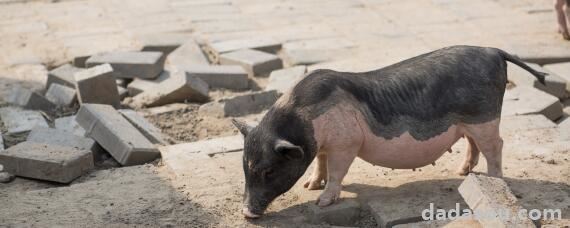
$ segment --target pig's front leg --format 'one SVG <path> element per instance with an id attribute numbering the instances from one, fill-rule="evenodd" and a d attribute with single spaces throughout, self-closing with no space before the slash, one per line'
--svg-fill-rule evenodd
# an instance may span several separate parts
<path id="1" fill-rule="evenodd" d="M 324 153 L 319 153 L 316 157 L 316 165 L 315 165 L 312 173 L 310 179 L 305 182 L 304 187 L 309 189 L 310 190 L 322 189 L 322 183 L 324 180 L 326 185 L 327 181 L 327 161 L 326 154 Z"/>
<path id="2" fill-rule="evenodd" d="M 317 205 L 321 207 L 327 206 L 332 204 L 340 197 L 340 193 L 342 189 L 342 181 L 344 177 L 347 173 L 351 164 L 354 160 L 357 155 L 357 151 L 335 151 L 329 153 L 327 157 L 328 169 L 327 183 L 324 190 L 319 197 L 317 201 Z"/>

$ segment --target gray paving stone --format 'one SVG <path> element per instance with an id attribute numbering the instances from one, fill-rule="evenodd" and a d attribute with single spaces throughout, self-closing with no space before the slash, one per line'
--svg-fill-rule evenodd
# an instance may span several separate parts
<path id="1" fill-rule="evenodd" d="M 211 139 L 179 144 L 162 147 L 160 148 L 161 152 L 166 150 L 171 151 L 179 151 L 184 153 L 193 154 L 198 154 L 210 156 L 213 156 L 217 154 L 224 153 L 237 152 L 243 150 L 244 146 L 244 141 L 243 136 L 241 134 L 237 135 L 215 138 Z"/>
<path id="2" fill-rule="evenodd" d="M 160 129 L 159 129 L 145 119 L 144 116 L 133 110 L 127 109 L 122 109 L 118 111 L 134 126 L 152 143 L 159 144 L 167 145 L 168 143 L 164 140 Z"/>
<path id="3" fill-rule="evenodd" d="M 126 88 L 119 86 L 117 86 L 117 90 L 119 95 L 120 100 L 122 100 L 129 96 L 128 90 Z"/>
<path id="4" fill-rule="evenodd" d="M 292 87 L 300 80 L 304 77 L 307 67 L 305 66 L 294 66 L 296 67 L 287 68 L 273 71 L 270 75 L 268 84 L 264 90 L 276 90 L 282 94 Z"/>
<path id="5" fill-rule="evenodd" d="M 87 151 L 70 147 L 53 145 L 30 142 L 23 142 L 8 149 L 0 153 L 0 163 L 4 165 L 5 170 L 18 176 L 64 183 L 68 183 L 90 170 L 94 167 L 92 152 Z"/>
<path id="6" fill-rule="evenodd" d="M 91 67 L 107 63 L 111 65 L 113 69 L 113 75 L 117 78 L 136 78 L 153 79 L 159 76 L 159 74 L 163 71 L 165 59 L 164 55 L 160 52 L 110 52 L 108 53 L 103 53 L 91 56 L 86 62 L 87 67 Z"/>
<path id="7" fill-rule="evenodd" d="M 137 39 L 143 46 L 142 51 L 156 51 L 161 52 L 165 55 L 167 55 L 192 38 L 190 34 L 184 33 L 154 33 L 152 34 L 144 34 L 140 35 Z"/>
<path id="8" fill-rule="evenodd" d="M 150 90 L 154 88 L 159 84 L 169 78 L 170 78 L 171 73 L 168 71 L 163 71 L 158 78 L 152 80 L 142 79 L 135 79 L 130 83 L 128 84 L 127 88 L 129 96 L 135 96 L 145 91 Z"/>
<path id="9" fill-rule="evenodd" d="M 570 62 L 566 62 L 564 63 L 550 64 L 544 65 L 544 68 L 551 72 L 555 73 L 558 76 L 562 78 L 566 81 L 566 91 L 570 92 Z"/>
<path id="10" fill-rule="evenodd" d="M 16 86 L 11 91 L 7 99 L 7 101 L 12 104 L 17 105 L 26 109 L 43 111 L 49 114 L 53 113 L 56 109 L 56 105 L 37 92 L 32 91 L 28 89 Z"/>
<path id="11" fill-rule="evenodd" d="M 348 226 L 355 225 L 356 221 L 360 220 L 360 204 L 357 200 L 353 199 L 341 199 L 341 201 L 329 206 L 325 207 L 320 207 L 313 203 L 310 203 L 308 207 L 308 220 L 312 223 L 316 224 L 325 223 L 332 225 L 341 226 Z"/>
<path id="12" fill-rule="evenodd" d="M 108 104 L 117 107 L 120 105 L 120 99 L 115 78 L 113 75 L 113 68 L 108 64 L 103 64 L 75 73 L 76 87 L 78 99 L 81 104 L 89 103 L 104 104 Z"/>
<path id="13" fill-rule="evenodd" d="M 253 49 L 265 52 L 273 53 L 277 53 L 282 47 L 281 43 L 274 39 L 270 38 L 247 38 L 243 39 L 229 40 L 208 43 L 207 48 L 209 54 L 213 56 L 215 60 L 218 59 L 219 55 L 225 53 L 234 51 L 242 49 Z"/>
<path id="14" fill-rule="evenodd" d="M 344 38 L 333 37 L 331 38 L 326 38 L 302 40 L 285 43 L 282 51 L 285 61 L 290 65 L 309 65 L 336 59 L 340 56 L 346 56 L 350 51 L 350 49 L 356 46 L 354 43 Z"/>
<path id="15" fill-rule="evenodd" d="M 55 119 L 54 124 L 56 129 L 72 133 L 72 134 L 83 137 L 85 135 L 85 131 L 76 121 L 75 119 L 76 115 L 72 116 L 63 117 Z"/>
<path id="16" fill-rule="evenodd" d="M 167 60 L 167 69 L 171 70 L 175 70 L 185 66 L 204 65 L 208 65 L 209 63 L 208 59 L 201 49 L 199 45 L 192 39 L 190 39 L 183 44 L 168 55 Z"/>
<path id="17" fill-rule="evenodd" d="M 248 74 L 241 66 L 233 65 L 205 65 L 201 66 L 194 66 L 181 69 L 186 72 L 187 75 L 191 75 L 199 78 L 206 82 L 209 86 L 209 88 L 223 88 L 227 89 L 240 90 L 247 89 L 249 86 Z"/>
<path id="18" fill-rule="evenodd" d="M 54 83 L 66 86 L 72 88 L 76 87 L 75 86 L 74 74 L 84 69 L 78 68 L 70 64 L 65 64 L 61 66 L 50 71 L 49 71 L 46 85 L 46 89 L 49 89 L 52 84 Z"/>
<path id="19" fill-rule="evenodd" d="M 250 75 L 255 76 L 267 76 L 271 71 L 282 68 L 283 66 L 281 59 L 280 60 L 278 56 L 260 51 L 248 49 L 244 49 L 236 51 L 227 53 L 220 55 L 220 63 L 223 65 L 241 65 Z"/>
<path id="20" fill-rule="evenodd" d="M 550 72 L 549 76 L 546 76 L 545 81 L 546 85 L 544 85 L 537 80 L 534 76 L 527 71 L 511 63 L 508 63 L 507 72 L 508 80 L 512 82 L 518 86 L 526 86 L 533 87 L 550 94 L 559 98 L 563 98 L 567 96 L 566 86 L 566 81 L 555 73 Z M 548 72 L 548 71 L 536 64 L 530 63 L 526 63 L 534 69 L 540 72 Z"/>
<path id="21" fill-rule="evenodd" d="M 132 104 L 136 107 L 151 107 L 186 101 L 197 102 L 204 102 L 208 100 L 208 84 L 199 78 L 190 75 L 186 75 L 182 72 L 174 72 L 169 80 L 165 80 L 153 89 L 141 93 L 134 97 Z M 175 74 L 183 74 L 183 76 L 178 76 Z"/>
<path id="22" fill-rule="evenodd" d="M 205 116 L 228 117 L 236 117 L 261 112 L 266 109 L 267 109 L 273 105 L 279 96 L 276 90 L 272 90 L 270 91 L 254 92 L 222 99 L 201 105 L 199 109 L 199 114 Z"/>
<path id="23" fill-rule="evenodd" d="M 92 139 L 81 136 L 79 136 L 67 131 L 52 128 L 40 127 L 34 127 L 31 131 L 26 140 L 30 142 L 68 147 L 74 148 L 76 149 L 89 151 L 95 154 L 98 153 L 102 153 L 101 149 L 96 142 Z"/>
<path id="24" fill-rule="evenodd" d="M 523 115 L 536 114 L 541 114 L 553 121 L 562 116 L 562 104 L 560 103 L 558 98 L 544 92 L 531 87 L 522 86 L 518 86 L 505 92 L 501 116 Z"/>
<path id="25" fill-rule="evenodd" d="M 23 110 L 19 108 L 11 107 L 4 107 L 0 109 L 0 118 L 3 122 L 8 134 L 15 134 L 26 133 L 30 131 L 37 126 L 48 127 L 48 123 L 44 118 L 41 113 L 31 110 Z"/>
<path id="26" fill-rule="evenodd" d="M 60 84 L 54 83 L 49 87 L 45 95 L 46 99 L 55 104 L 55 105 L 69 107 L 73 106 L 77 101 L 77 98 L 75 89 Z"/>
<path id="27" fill-rule="evenodd" d="M 518 212 L 523 209 L 517 202 L 517 199 L 508 186 L 505 181 L 499 178 L 495 178 L 481 175 L 469 174 L 458 188 L 460 194 L 473 211 L 475 216 L 480 215 L 485 217 L 477 219 L 483 227 L 536 227 L 529 218 L 521 218 L 517 216 L 499 216 L 507 211 L 512 215 L 518 215 Z"/>
<path id="28" fill-rule="evenodd" d="M 112 106 L 96 104 L 83 104 L 77 115 L 76 120 L 86 131 L 86 136 L 92 138 L 115 158 L 121 165 L 137 165 L 152 161 L 158 157 L 159 153 L 157 148 L 133 126 L 116 110 Z"/>

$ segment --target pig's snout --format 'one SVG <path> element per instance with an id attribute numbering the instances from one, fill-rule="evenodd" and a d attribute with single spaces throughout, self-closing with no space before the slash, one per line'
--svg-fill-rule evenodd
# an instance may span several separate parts
<path id="1" fill-rule="evenodd" d="M 255 219 L 261 217 L 261 215 L 256 214 L 252 212 L 247 208 L 249 207 L 244 207 L 242 210 L 242 212 L 246 218 L 251 219 Z"/>

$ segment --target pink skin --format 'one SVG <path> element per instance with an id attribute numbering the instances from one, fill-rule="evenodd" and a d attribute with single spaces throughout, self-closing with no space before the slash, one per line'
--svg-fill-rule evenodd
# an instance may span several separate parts
<path id="1" fill-rule="evenodd" d="M 341 183 L 351 164 L 357 156 L 372 164 L 397 169 L 409 169 L 421 167 L 432 163 L 450 148 L 459 138 L 466 136 L 469 142 L 466 159 L 460 167 L 458 173 L 464 176 L 474 168 L 478 161 L 480 148 L 487 159 L 489 176 L 502 177 L 501 161 L 502 140 L 499 135 L 499 119 L 480 124 L 459 124 L 451 126 L 446 132 L 424 141 L 419 141 L 415 139 L 407 132 L 398 137 L 388 140 L 373 134 L 361 113 L 348 104 L 341 104 L 331 109 L 324 114 L 313 120 L 313 126 L 315 130 L 315 137 L 319 150 L 316 159 L 316 165 L 311 176 L 304 186 L 310 189 L 319 189 L 323 180 L 327 184 L 316 202 L 320 206 L 326 206 L 335 202 L 339 197 L 342 188 Z"/>
<path id="2" fill-rule="evenodd" d="M 570 10 L 566 0 L 554 0 L 554 7 L 556 12 L 558 25 L 558 32 L 562 34 L 563 38 L 566 40 L 570 40 L 570 34 L 568 30 L 568 23 L 570 23 Z"/>

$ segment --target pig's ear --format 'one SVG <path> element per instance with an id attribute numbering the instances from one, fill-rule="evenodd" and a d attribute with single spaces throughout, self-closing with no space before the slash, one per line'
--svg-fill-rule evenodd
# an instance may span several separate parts
<path id="1" fill-rule="evenodd" d="M 240 121 L 236 119 L 233 119 L 231 120 L 234 125 L 245 137 L 254 127 L 242 121 Z"/>
<path id="2" fill-rule="evenodd" d="M 292 143 L 285 140 L 276 140 L 275 148 L 274 148 L 276 152 L 281 154 L 285 156 L 286 158 L 291 159 L 299 159 L 303 158 L 304 154 L 304 152 L 302 148 L 293 144 Z"/>

